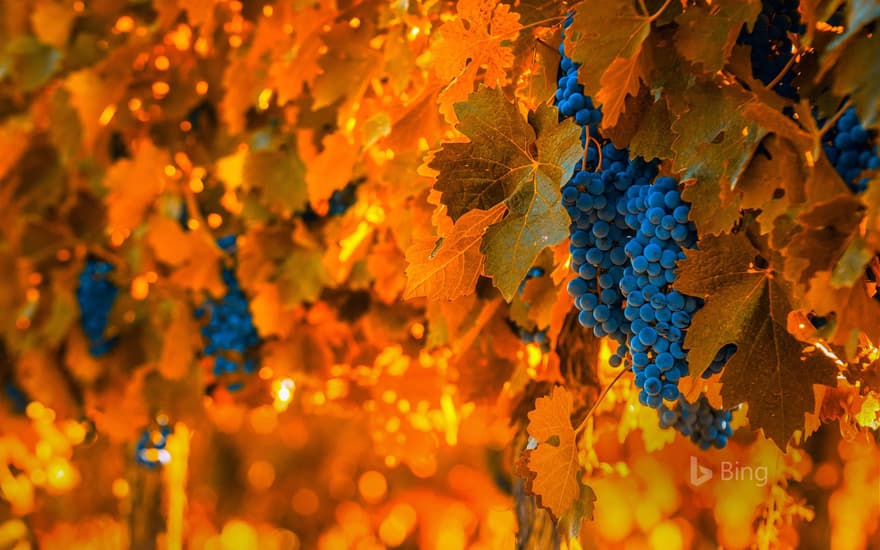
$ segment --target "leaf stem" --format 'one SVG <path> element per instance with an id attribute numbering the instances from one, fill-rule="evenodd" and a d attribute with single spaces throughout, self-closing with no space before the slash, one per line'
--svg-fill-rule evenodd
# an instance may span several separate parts
<path id="1" fill-rule="evenodd" d="M 836 124 L 837 120 L 847 111 L 852 104 L 852 99 L 850 98 L 845 101 L 844 103 L 832 117 L 825 122 L 819 132 L 819 136 L 820 138 Z"/>
<path id="2" fill-rule="evenodd" d="M 645 0 L 638 0 L 639 7 L 642 13 L 645 15 L 649 14 L 649 11 L 646 4 L 645 5 Z"/>
<path id="3" fill-rule="evenodd" d="M 588 136 L 587 146 L 584 149 L 582 160 L 582 171 L 586 170 L 588 152 L 591 141 L 596 144 L 598 155 L 598 162 L 596 172 L 601 172 L 603 159 L 601 146 L 599 142 L 594 138 L 592 136 Z"/>
<path id="4" fill-rule="evenodd" d="M 623 368 L 617 374 L 613 380 L 604 388 L 591 407 L 584 418 L 580 423 L 575 430 L 576 435 L 584 430 L 588 421 L 595 412 L 598 406 L 604 399 L 610 390 L 623 375 L 623 374 L 631 371 L 627 368 Z"/>
<path id="5" fill-rule="evenodd" d="M 787 72 L 792 68 L 796 61 L 798 56 L 793 54 L 786 64 L 774 78 L 772 81 L 765 85 L 765 88 L 772 91 L 774 87 L 778 85 L 782 80 Z"/>
<path id="6" fill-rule="evenodd" d="M 197 200 L 194 193 L 187 183 L 182 183 L 180 187 L 186 203 L 189 215 L 197 221 L 199 226 L 199 230 L 203 231 L 210 236 L 209 226 L 200 211 Z M 214 247 L 218 247 L 215 240 L 212 237 L 210 240 Z"/>

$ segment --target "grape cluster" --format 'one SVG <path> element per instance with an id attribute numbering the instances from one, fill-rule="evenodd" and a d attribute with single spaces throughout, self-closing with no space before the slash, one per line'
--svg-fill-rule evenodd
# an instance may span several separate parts
<path id="1" fill-rule="evenodd" d="M 765 84 L 769 84 L 781 73 L 793 56 L 793 44 L 788 34 L 803 34 L 806 30 L 800 19 L 798 8 L 800 0 L 762 0 L 762 10 L 754 24 L 752 31 L 748 33 L 744 27 L 738 38 L 738 43 L 751 46 L 751 61 L 753 76 Z M 793 85 L 795 71 L 789 69 L 774 87 L 774 91 L 783 97 L 796 100 L 798 96 L 797 90 Z"/>
<path id="2" fill-rule="evenodd" d="M 683 201 L 675 178 L 658 177 L 659 162 L 630 157 L 627 149 L 617 149 L 600 135 L 597 125 L 602 115 L 577 83 L 578 66 L 564 55 L 563 49 L 556 99 L 561 119 L 572 117 L 582 127 L 581 142 L 587 153 L 562 191 L 562 200 L 570 218 L 571 266 L 579 275 L 570 282 L 567 289 L 579 311 L 578 321 L 599 337 L 609 336 L 619 344 L 609 361 L 614 367 L 626 363 L 632 367 L 641 403 L 654 409 L 687 418 L 690 412 L 704 405 L 686 403 L 678 388 L 679 379 L 688 374 L 687 352 L 682 346 L 692 316 L 702 305 L 701 300 L 673 290 L 676 263 L 684 258 L 684 249 L 696 247 L 697 237 L 694 225 L 689 221 L 690 205 Z M 720 371 L 737 348 L 729 344 L 721 350 L 703 374 L 706 378 Z M 709 413 L 721 418 L 730 414 L 710 408 Z M 675 422 L 666 422 L 665 427 L 678 426 Z M 679 428 L 688 436 L 695 432 Z M 563 26 L 570 26 L 570 17 Z"/>
<path id="3" fill-rule="evenodd" d="M 109 316 L 118 293 L 118 288 L 109 278 L 110 273 L 114 270 L 114 266 L 106 262 L 92 259 L 88 259 L 80 275 L 76 295 L 81 314 L 80 319 L 82 327 L 88 341 L 90 353 L 96 357 L 102 356 L 109 352 L 116 341 L 112 338 L 105 338 L 104 334 L 109 320 Z"/>
<path id="4" fill-rule="evenodd" d="M 250 355 L 261 341 L 254 325 L 247 298 L 240 286 L 233 268 L 223 267 L 221 277 L 227 288 L 226 294 L 218 300 L 210 297 L 195 312 L 197 319 L 207 318 L 207 322 L 201 328 L 202 335 L 206 342 L 203 353 L 214 358 L 213 374 L 217 377 L 228 377 L 242 372 L 248 374 L 256 370 L 256 361 Z M 218 240 L 218 245 L 228 253 L 234 256 L 236 239 L 233 234 Z M 232 382 L 226 386 L 231 392 L 242 388 L 241 382 Z"/>
<path id="5" fill-rule="evenodd" d="M 570 224 L 572 267 L 579 275 L 568 284 L 568 290 L 580 312 L 577 320 L 599 337 L 608 336 L 620 344 L 611 359 L 615 366 L 621 365 L 625 355 L 627 339 L 631 335 L 630 324 L 624 313 L 624 295 L 620 283 L 624 277 L 628 262 L 625 246 L 633 239 L 637 227 L 635 219 L 627 212 L 627 194 L 637 188 L 647 188 L 657 172 L 657 162 L 649 163 L 640 158 L 629 160 L 627 150 L 616 149 L 610 142 L 602 145 L 602 160 L 596 164 L 601 171 L 579 170 L 562 190 L 562 198 L 571 220 Z"/>
<path id="6" fill-rule="evenodd" d="M 170 426 L 165 421 L 160 421 L 157 428 L 153 429 L 145 429 L 142 433 L 136 445 L 135 458 L 136 462 L 151 469 L 155 469 L 167 463 L 170 458 L 169 452 L 166 450 L 167 440 L 172 431 Z"/>
<path id="7" fill-rule="evenodd" d="M 870 178 L 861 176 L 867 170 L 880 170 L 880 151 L 876 142 L 876 136 L 862 126 L 854 107 L 850 107 L 823 136 L 823 147 L 827 157 L 846 184 L 856 193 L 862 193 L 866 188 Z"/>
<path id="8" fill-rule="evenodd" d="M 535 327 L 531 329 L 519 326 L 511 321 L 512 327 L 525 344 L 536 344 L 545 352 L 549 352 L 549 342 L 547 336 L 547 329 Z M 545 272 L 543 268 L 539 267 L 532 267 L 528 272 L 518 288 L 518 294 L 521 296 L 524 292 L 527 281 L 533 278 L 544 276 Z"/>
<path id="9" fill-rule="evenodd" d="M 706 450 L 713 446 L 719 449 L 724 448 L 732 434 L 731 419 L 732 415 L 731 411 L 718 410 L 711 406 L 705 396 L 700 396 L 698 400 L 693 404 L 686 401 L 682 395 L 672 409 L 662 405 L 660 409 L 660 425 L 665 428 L 672 427 L 690 439 L 702 449 Z"/>

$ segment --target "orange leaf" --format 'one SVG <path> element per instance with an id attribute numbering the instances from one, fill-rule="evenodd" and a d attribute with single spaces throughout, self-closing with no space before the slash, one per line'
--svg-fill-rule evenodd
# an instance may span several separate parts
<path id="1" fill-rule="evenodd" d="M 108 212 L 108 223 L 110 231 L 121 230 L 131 230 L 139 224 L 144 214 L 164 188 L 166 180 L 164 169 L 170 160 L 167 151 L 159 149 L 148 140 L 144 140 L 138 145 L 133 159 L 124 159 L 111 166 L 105 178 L 105 184 L 110 191 L 107 198 Z"/>
<path id="2" fill-rule="evenodd" d="M 445 82 L 451 83 L 440 96 L 441 109 L 448 118 L 455 118 L 451 106 L 457 102 L 464 101 L 473 90 L 479 71 L 483 67 L 482 81 L 486 86 L 494 88 L 507 82 L 507 70 L 512 67 L 515 58 L 510 45 L 516 38 L 520 29 L 519 14 L 510 12 L 507 4 L 499 4 L 497 0 L 463 0 L 457 4 L 457 17 L 443 24 L 439 29 L 440 40 L 431 47 L 437 75 Z"/>
<path id="3" fill-rule="evenodd" d="M 171 380 L 179 380 L 189 373 L 189 369 L 195 357 L 195 348 L 194 337 L 197 338 L 197 327 L 192 318 L 188 307 L 178 302 L 174 308 L 173 317 L 164 332 L 162 350 L 158 365 L 158 371 L 165 378 Z"/>
<path id="4" fill-rule="evenodd" d="M 570 392 L 561 386 L 555 386 L 551 395 L 537 399 L 535 403 L 535 409 L 528 414 L 529 424 L 527 429 L 530 436 L 538 440 L 538 447 L 531 452 L 529 459 L 529 469 L 536 474 L 532 485 L 534 493 L 540 496 L 542 506 L 549 509 L 557 519 L 568 511 L 580 495 L 580 486 L 577 473 L 578 469 L 577 452 L 575 443 L 576 435 L 570 419 L 573 407 L 573 398 Z"/>
<path id="5" fill-rule="evenodd" d="M 325 138 L 322 143 L 324 148 L 316 157 L 303 159 L 308 167 L 305 179 L 307 184 L 309 201 L 316 210 L 321 211 L 317 205 L 327 202 L 334 191 L 342 189 L 352 179 L 352 171 L 358 159 L 360 151 L 358 146 L 350 141 L 340 131 Z"/>
<path id="6" fill-rule="evenodd" d="M 425 239 L 415 241 L 406 251 L 406 257 L 409 264 L 407 271 L 407 287 L 404 297 L 408 299 L 417 296 L 427 296 L 431 299 L 453 300 L 473 291 L 477 279 L 481 273 L 484 257 L 480 250 L 483 235 L 488 227 L 499 220 L 506 208 L 503 204 L 499 204 L 488 210 L 473 210 L 463 215 L 448 234 L 439 240 Z"/>

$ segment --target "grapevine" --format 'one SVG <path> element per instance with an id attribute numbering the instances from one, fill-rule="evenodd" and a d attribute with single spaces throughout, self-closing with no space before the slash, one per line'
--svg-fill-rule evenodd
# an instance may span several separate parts
<path id="1" fill-rule="evenodd" d="M 880 520 L 875 490 L 880 480 L 880 167 L 879 12 L 871 1 L 720 0 L 368 2 L 20 0 L 0 9 L 0 270 L 0 548 L 466 549 L 471 548 L 871 548 Z"/>

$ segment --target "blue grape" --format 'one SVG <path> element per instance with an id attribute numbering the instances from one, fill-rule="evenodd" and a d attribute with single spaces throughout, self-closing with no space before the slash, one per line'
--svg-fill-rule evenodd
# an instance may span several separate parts
<path id="1" fill-rule="evenodd" d="M 870 177 L 863 175 L 867 171 L 880 170 L 880 147 L 876 142 L 876 132 L 867 130 L 862 126 L 854 107 L 850 107 L 838 119 L 834 125 L 823 135 L 823 148 L 826 155 L 840 176 L 853 192 L 859 193 L 864 192 Z M 820 125 L 825 121 L 819 120 Z"/>
<path id="2" fill-rule="evenodd" d="M 668 407 L 664 404 L 660 408 L 660 425 L 665 428 L 673 427 L 684 435 L 688 436 L 696 444 L 702 449 L 708 449 L 713 446 L 719 449 L 725 447 L 732 434 L 732 428 L 730 424 L 732 416 L 731 411 L 724 411 L 713 408 L 709 403 L 705 396 L 700 396 L 696 403 L 689 403 L 683 396 L 679 396 L 677 401 L 672 407 Z"/>
<path id="3" fill-rule="evenodd" d="M 76 295 L 80 311 L 80 322 L 87 339 L 91 355 L 98 357 L 102 356 L 109 352 L 115 343 L 115 339 L 105 338 L 105 333 L 109 320 L 109 316 L 118 293 L 118 287 L 108 278 L 114 270 L 113 264 L 93 259 L 88 259 L 80 275 Z"/>
<path id="4" fill-rule="evenodd" d="M 240 286 L 234 270 L 228 266 L 221 269 L 221 277 L 226 287 L 226 292 L 219 300 L 209 296 L 195 312 L 196 317 L 205 321 L 200 330 L 205 343 L 204 350 L 205 355 L 214 357 L 213 373 L 215 377 L 232 380 L 226 387 L 232 392 L 241 387 L 234 375 L 251 372 L 256 368 L 252 357 L 260 343 L 260 338 L 255 327 L 247 298 Z M 237 240 L 233 234 L 217 240 L 218 246 L 231 255 L 236 254 Z"/>
<path id="5" fill-rule="evenodd" d="M 765 84 L 769 84 L 781 73 L 793 56 L 791 40 L 789 34 L 803 34 L 807 28 L 800 22 L 799 0 L 762 0 L 762 10 L 749 33 L 744 26 L 738 38 L 738 43 L 751 47 L 751 62 L 753 76 Z M 798 92 L 793 83 L 797 71 L 789 69 L 773 88 L 776 93 L 785 98 L 798 100 Z"/>

